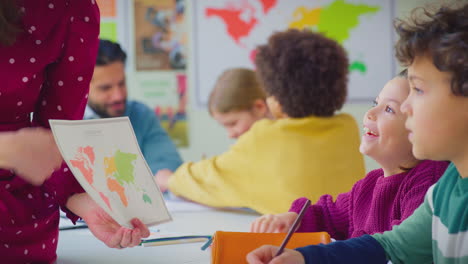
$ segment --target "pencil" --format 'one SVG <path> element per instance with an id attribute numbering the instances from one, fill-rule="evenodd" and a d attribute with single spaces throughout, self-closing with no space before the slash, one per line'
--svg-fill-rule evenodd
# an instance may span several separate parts
<path id="1" fill-rule="evenodd" d="M 303 215 L 304 215 L 307 208 L 310 205 L 311 201 L 309 200 L 307 200 L 305 204 L 303 206 L 300 212 L 295 220 L 293 224 L 288 231 L 288 232 L 279 249 L 275 257 L 281 255 L 290 239 L 297 228 L 302 219 Z"/>
<path id="2" fill-rule="evenodd" d="M 75 225 L 71 226 L 59 227 L 59 231 L 71 230 L 78 229 L 84 229 L 89 227 L 85 224 L 83 225 Z"/>
<path id="3" fill-rule="evenodd" d="M 206 237 L 200 237 L 196 238 L 187 238 L 181 239 L 165 240 L 150 242 L 141 243 L 141 246 L 146 247 L 154 246 L 169 245 L 187 243 L 205 242 L 209 239 Z"/>

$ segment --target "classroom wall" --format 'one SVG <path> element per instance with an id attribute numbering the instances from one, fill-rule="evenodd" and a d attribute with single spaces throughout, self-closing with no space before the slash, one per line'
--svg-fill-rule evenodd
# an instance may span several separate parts
<path id="1" fill-rule="evenodd" d="M 204 157 L 208 157 L 222 153 L 228 149 L 235 141 L 228 138 L 224 129 L 213 120 L 205 109 L 201 109 L 196 105 L 193 88 L 194 78 L 192 65 L 189 65 L 188 71 L 189 89 L 188 121 L 189 129 L 189 148 L 179 149 L 184 161 L 197 161 Z M 397 17 L 406 17 L 413 8 L 429 3 L 437 5 L 443 1 L 425 0 L 396 0 L 396 8 L 395 13 Z M 362 119 L 365 113 L 370 106 L 372 102 L 362 102 L 358 103 L 347 103 L 342 110 L 354 116 L 361 128 L 362 126 Z M 370 158 L 365 157 L 366 167 L 368 171 L 374 169 L 379 168 L 378 164 Z M 190 14 L 186 14 L 189 16 L 187 20 L 189 24 L 192 20 Z M 191 34 L 195 34 L 189 30 L 189 39 L 191 39 Z"/>

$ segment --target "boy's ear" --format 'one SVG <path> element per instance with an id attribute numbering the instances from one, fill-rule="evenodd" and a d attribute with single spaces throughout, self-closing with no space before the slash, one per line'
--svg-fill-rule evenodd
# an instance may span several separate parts
<path id="1" fill-rule="evenodd" d="M 256 99 L 253 103 L 253 104 L 252 108 L 254 112 L 257 116 L 261 117 L 265 116 L 268 112 L 268 108 L 266 102 L 262 99 Z"/>

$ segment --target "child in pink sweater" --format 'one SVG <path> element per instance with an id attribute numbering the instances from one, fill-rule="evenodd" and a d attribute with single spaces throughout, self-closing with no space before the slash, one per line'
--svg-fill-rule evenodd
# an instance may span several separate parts
<path id="1" fill-rule="evenodd" d="M 449 162 L 431 161 L 419 161 L 412 155 L 412 146 L 408 139 L 408 132 L 405 128 L 406 117 L 400 110 L 400 105 L 406 98 L 410 91 L 405 71 L 386 84 L 375 101 L 373 106 L 364 117 L 364 133 L 360 147 L 360 151 L 378 162 L 383 168 L 369 172 L 365 178 L 357 182 L 349 192 L 338 195 L 335 201 L 331 195 L 323 195 L 317 202 L 308 208 L 297 231 L 306 232 L 326 231 L 334 238 L 340 240 L 367 234 L 379 233 L 389 230 L 412 214 L 415 209 L 422 203 L 427 189 L 439 179 L 447 167 Z M 251 226 L 251 232 L 285 232 L 289 229 L 307 198 L 300 198 L 293 202 L 289 212 L 275 215 L 264 215 L 253 222 Z"/>

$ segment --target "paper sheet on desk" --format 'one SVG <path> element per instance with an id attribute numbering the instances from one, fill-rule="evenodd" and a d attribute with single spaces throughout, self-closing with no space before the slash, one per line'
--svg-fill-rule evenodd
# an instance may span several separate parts
<path id="1" fill-rule="evenodd" d="M 214 208 L 200 204 L 189 201 L 176 196 L 170 192 L 166 192 L 163 196 L 167 207 L 170 212 L 192 212 L 210 210 L 214 210 Z"/>
<path id="2" fill-rule="evenodd" d="M 136 217 L 148 225 L 152 225 L 170 221 L 171 217 L 164 202 L 162 195 L 154 181 L 153 175 L 146 162 L 139 147 L 128 117 L 91 120 L 70 121 L 60 120 L 49 120 L 57 144 L 64 159 L 78 181 L 90 196 L 111 216 L 120 224 L 128 227 L 132 227 L 130 220 Z"/>
<path id="3" fill-rule="evenodd" d="M 173 213 L 178 212 L 192 212 L 212 210 L 234 211 L 248 213 L 256 213 L 251 209 L 247 208 L 235 207 L 211 207 L 206 205 L 200 204 L 184 199 L 180 197 L 176 196 L 170 192 L 166 192 L 163 196 L 164 196 L 165 202 L 169 212 Z"/>

